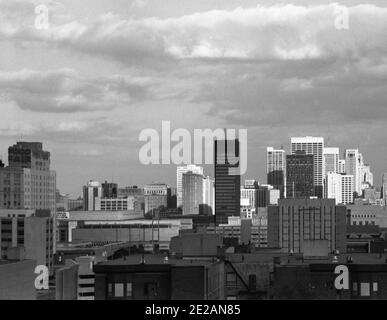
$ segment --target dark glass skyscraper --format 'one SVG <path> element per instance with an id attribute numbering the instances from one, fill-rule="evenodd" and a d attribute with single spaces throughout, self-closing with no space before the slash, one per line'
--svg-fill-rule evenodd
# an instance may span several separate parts
<path id="1" fill-rule="evenodd" d="M 214 146 L 215 150 L 214 154 L 215 156 L 215 207 L 216 223 L 227 223 L 229 216 L 240 216 L 240 174 L 230 174 L 230 170 L 238 170 L 235 173 L 239 172 L 239 139 L 229 140 L 225 140 L 215 140 Z"/>
<path id="2" fill-rule="evenodd" d="M 308 198 L 315 195 L 314 184 L 314 156 L 310 154 L 307 154 L 303 151 L 297 151 L 296 153 L 291 155 L 287 155 L 286 158 L 287 185 L 286 190 L 287 198 Z"/>

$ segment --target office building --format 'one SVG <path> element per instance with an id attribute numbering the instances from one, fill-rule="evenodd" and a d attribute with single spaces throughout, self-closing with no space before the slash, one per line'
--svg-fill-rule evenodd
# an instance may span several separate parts
<path id="1" fill-rule="evenodd" d="M 285 188 L 286 186 L 286 155 L 285 150 L 281 149 L 275 149 L 272 147 L 267 147 L 267 156 L 266 160 L 267 170 L 267 184 L 272 185 L 276 189 L 280 190 L 280 197 L 283 198 L 286 194 Z"/>
<path id="2" fill-rule="evenodd" d="M 106 181 L 103 183 L 102 184 L 102 198 L 108 198 L 113 199 L 118 197 L 118 185 L 115 183 L 110 183 Z"/>
<path id="3" fill-rule="evenodd" d="M 280 199 L 278 206 L 269 206 L 268 211 L 268 246 L 274 248 L 281 248 L 283 252 L 292 253 L 301 253 L 307 256 L 327 256 L 335 250 L 342 252 L 346 252 L 346 206 L 336 206 L 334 199 Z"/>
<path id="4" fill-rule="evenodd" d="M 323 180 L 325 171 L 324 154 L 324 138 L 320 137 L 295 137 L 291 139 L 291 152 L 293 155 L 300 151 L 304 151 L 308 155 L 313 155 L 314 167 L 313 171 L 314 179 L 314 196 L 321 198 L 323 197 Z M 287 185 L 292 184 L 288 182 Z"/>
<path id="5" fill-rule="evenodd" d="M 36 261 L 32 260 L 0 260 L 0 300 L 36 300 L 36 292 L 34 284 L 36 275 L 34 273 L 36 265 Z"/>
<path id="6" fill-rule="evenodd" d="M 215 182 L 213 178 L 209 176 L 205 176 L 207 177 L 203 177 L 203 209 L 202 214 L 205 215 L 215 215 Z"/>
<path id="7" fill-rule="evenodd" d="M 245 180 L 245 184 L 241 187 L 240 192 L 240 204 L 241 208 L 247 208 L 254 209 L 258 208 L 258 190 L 259 186 L 257 181 L 255 180 Z"/>
<path id="8" fill-rule="evenodd" d="M 326 174 L 325 183 L 325 198 L 330 199 L 335 199 L 337 204 L 349 204 L 353 203 L 353 175 L 349 175 L 341 174 L 337 173 L 330 172 Z"/>
<path id="9" fill-rule="evenodd" d="M 39 265 L 46 265 L 52 271 L 54 248 L 55 239 L 54 226 L 54 218 L 50 215 L 50 211 L 24 210 L 2 209 L 0 212 L 0 259 L 10 259 L 7 255 L 7 250 L 18 247 L 23 247 L 25 251 L 25 258 L 35 261 Z"/>
<path id="10" fill-rule="evenodd" d="M 147 184 L 144 188 L 145 214 L 155 214 L 159 210 L 163 208 L 167 208 L 169 203 L 171 194 L 171 190 L 166 184 L 162 183 L 153 183 L 151 184 Z"/>
<path id="11" fill-rule="evenodd" d="M 54 217 L 56 209 L 56 173 L 50 170 L 50 153 L 43 150 L 42 143 L 28 142 L 16 142 L 18 143 L 8 148 L 8 159 L 9 165 L 6 167 L 0 167 L 0 208 L 7 209 L 36 209 L 49 210 Z"/>
<path id="12" fill-rule="evenodd" d="M 183 187 L 182 183 L 183 179 L 183 174 L 189 172 L 189 171 L 196 174 L 203 175 L 203 167 L 194 165 L 187 165 L 185 166 L 178 166 L 177 169 L 177 182 L 176 189 L 177 203 L 177 207 L 181 207 L 183 203 Z"/>
<path id="13" fill-rule="evenodd" d="M 182 184 L 183 196 L 183 215 L 196 215 L 200 214 L 203 206 L 203 177 L 201 174 L 197 174 L 190 171 L 183 174 Z"/>
<path id="14" fill-rule="evenodd" d="M 315 181 L 314 169 L 315 167 L 314 156 L 311 154 L 307 154 L 303 151 L 298 151 L 294 154 L 286 156 L 286 170 L 287 176 L 286 180 L 287 182 L 286 193 L 287 191 L 286 198 L 308 198 L 315 195 L 314 181 Z"/>
<path id="15" fill-rule="evenodd" d="M 346 167 L 345 160 L 343 159 L 339 159 L 338 166 L 338 173 L 345 174 L 346 172 Z"/>
<path id="16" fill-rule="evenodd" d="M 337 173 L 339 172 L 339 148 L 329 148 L 325 147 L 323 152 L 324 158 L 324 162 L 325 174 L 330 172 Z"/>
<path id="17" fill-rule="evenodd" d="M 216 223 L 226 223 L 229 216 L 240 216 L 240 174 L 238 173 L 239 169 L 239 139 L 229 140 L 225 140 L 215 140 L 214 146 L 215 150 L 215 205 Z"/>
<path id="18" fill-rule="evenodd" d="M 102 196 L 102 187 L 100 183 L 96 181 L 89 181 L 87 185 L 83 187 L 83 198 L 84 204 L 83 206 L 85 211 L 96 211 L 100 210 L 97 199 L 100 199 Z"/>
<path id="19" fill-rule="evenodd" d="M 382 179 L 382 183 L 381 198 L 383 199 L 385 207 L 386 205 L 387 207 L 387 173 L 384 173 Z"/>

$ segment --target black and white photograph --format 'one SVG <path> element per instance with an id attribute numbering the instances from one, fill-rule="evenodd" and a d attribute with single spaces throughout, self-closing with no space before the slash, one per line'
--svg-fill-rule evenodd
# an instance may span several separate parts
<path id="1" fill-rule="evenodd" d="M 0 0 L 0 301 L 25 300 L 65 300 L 80 301 L 123 300 L 139 319 L 214 317 L 248 316 L 247 300 L 263 307 L 267 301 L 387 300 L 387 0 Z"/>

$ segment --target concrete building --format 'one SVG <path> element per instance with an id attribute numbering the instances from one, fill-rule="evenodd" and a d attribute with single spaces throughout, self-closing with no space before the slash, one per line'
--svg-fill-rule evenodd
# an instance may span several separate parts
<path id="1" fill-rule="evenodd" d="M 325 184 L 324 189 L 325 194 L 324 197 L 328 199 L 335 199 L 336 204 L 349 204 L 353 203 L 353 192 L 354 194 L 353 185 L 353 176 L 331 172 L 328 172 L 324 181 Z"/>
<path id="2" fill-rule="evenodd" d="M 325 168 L 324 174 L 331 173 L 339 173 L 339 148 L 330 148 L 324 147 L 323 151 L 324 157 L 324 170 Z"/>
<path id="3" fill-rule="evenodd" d="M 36 300 L 35 280 L 36 274 L 34 273 L 36 265 L 36 261 L 32 260 L 0 260 L 0 300 Z"/>
<path id="4" fill-rule="evenodd" d="M 326 256 L 335 250 L 342 252 L 346 252 L 346 206 L 336 206 L 334 199 L 280 199 L 278 206 L 270 206 L 268 209 L 268 246 L 272 248 L 281 248 L 283 252 L 292 253 L 301 253 L 307 256 Z"/>
<path id="5" fill-rule="evenodd" d="M 52 272 L 55 237 L 54 228 L 54 218 L 50 216 L 49 211 L 45 212 L 41 212 L 34 210 L 3 210 L 0 210 L 0 259 L 7 259 L 7 250 L 11 248 L 23 247 L 25 251 L 25 258 L 28 259 L 33 260 L 39 265 L 46 265 Z"/>
<path id="6" fill-rule="evenodd" d="M 384 173 L 382 179 L 382 186 L 381 197 L 384 201 L 384 205 L 387 206 L 387 173 Z"/>
<path id="7" fill-rule="evenodd" d="M 227 222 L 229 216 L 240 216 L 240 174 L 238 174 L 239 170 L 239 139 L 229 140 L 225 140 L 215 140 L 214 146 L 215 150 L 215 201 L 216 223 L 222 223 Z"/>
<path id="8" fill-rule="evenodd" d="M 272 185 L 276 189 L 280 190 L 280 197 L 283 198 L 286 194 L 286 155 L 285 150 L 281 149 L 275 149 L 272 147 L 267 147 L 266 161 L 267 179 L 267 184 Z"/>
<path id="9" fill-rule="evenodd" d="M 346 172 L 346 166 L 345 159 L 339 159 L 338 166 L 338 173 L 345 174 Z"/>
<path id="10" fill-rule="evenodd" d="M 203 178 L 203 209 L 202 213 L 205 215 L 215 215 L 215 181 L 212 177 L 208 176 L 204 177 Z"/>
<path id="11" fill-rule="evenodd" d="M 0 208 L 7 209 L 34 209 L 49 210 L 54 217 L 56 209 L 56 173 L 50 170 L 50 153 L 43 150 L 42 143 L 28 142 L 16 142 L 18 143 L 8 148 L 8 159 L 9 165 L 6 167 L 0 167 Z"/>
<path id="12" fill-rule="evenodd" d="M 324 197 L 323 196 L 323 180 L 325 172 L 324 151 L 324 138 L 320 137 L 292 137 L 291 140 L 291 151 L 292 155 L 298 154 L 296 152 L 302 151 L 309 155 L 313 155 L 314 169 L 313 168 L 314 186 L 314 195 L 320 198 Z M 287 183 L 289 186 L 290 184 L 288 181 Z"/>
<path id="13" fill-rule="evenodd" d="M 177 169 L 177 180 L 176 189 L 177 203 L 177 207 L 181 207 L 183 204 L 183 174 L 189 172 L 189 171 L 196 174 L 203 175 L 203 167 L 194 165 L 188 165 L 184 166 L 178 166 Z"/>
<path id="14" fill-rule="evenodd" d="M 183 215 L 198 215 L 202 212 L 204 202 L 203 195 L 203 175 L 194 173 L 190 171 L 183 173 L 182 185 L 183 197 L 182 207 L 183 205 Z"/>
<path id="15" fill-rule="evenodd" d="M 102 198 L 104 198 L 113 199 L 118 197 L 118 187 L 117 183 L 115 183 L 104 181 L 106 182 L 102 183 Z"/>
<path id="16" fill-rule="evenodd" d="M 74 259 L 74 260 L 67 259 L 64 267 L 56 271 L 56 300 L 94 300 L 95 290 L 95 276 L 93 270 L 94 264 L 107 260 L 105 259 L 98 259 L 93 256 L 82 256 Z"/>
<path id="17" fill-rule="evenodd" d="M 361 176 L 360 178 L 361 160 L 362 158 L 360 153 L 358 149 L 348 149 L 345 154 L 346 172 L 347 175 L 352 175 L 354 178 L 353 182 L 354 186 L 354 191 L 358 193 L 356 194 L 361 194 Z"/>
<path id="18" fill-rule="evenodd" d="M 294 154 L 286 156 L 286 169 L 287 177 L 286 198 L 308 198 L 315 195 L 315 188 L 314 181 L 316 180 L 314 172 L 315 166 L 314 156 L 311 154 L 307 154 L 303 151 L 298 151 Z"/>
<path id="19" fill-rule="evenodd" d="M 83 206 L 85 211 L 96 211 L 101 210 L 101 209 L 97 200 L 98 198 L 99 200 L 102 196 L 102 187 L 100 183 L 96 181 L 89 181 L 87 185 L 83 187 L 83 196 L 84 204 Z"/>
<path id="20" fill-rule="evenodd" d="M 348 214 L 350 214 L 350 224 L 357 226 L 373 225 L 378 226 L 381 228 L 387 228 L 387 207 L 383 206 L 366 204 L 356 204 L 352 205 L 348 205 L 347 208 Z"/>
<path id="21" fill-rule="evenodd" d="M 153 215 L 157 214 L 157 210 L 159 210 L 162 208 L 167 208 L 169 203 L 171 194 L 171 190 L 166 184 L 162 183 L 154 183 L 144 186 L 144 197 L 145 205 L 144 207 L 146 215 L 153 214 Z"/>
<path id="22" fill-rule="evenodd" d="M 125 260 L 116 260 L 98 264 L 94 266 L 95 280 L 95 300 L 220 300 L 224 299 L 224 265 L 222 261 L 203 259 L 177 259 L 169 258 L 164 255 L 135 255 L 127 257 Z"/>

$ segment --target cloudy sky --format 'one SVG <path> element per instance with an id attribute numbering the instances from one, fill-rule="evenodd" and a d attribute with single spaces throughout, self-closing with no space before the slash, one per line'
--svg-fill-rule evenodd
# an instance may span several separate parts
<path id="1" fill-rule="evenodd" d="M 336 28 L 336 24 L 344 12 L 342 7 L 324 0 L 294 0 L 290 3 L 268 0 L 62 0 L 54 1 L 0 0 L 0 154 L 6 159 L 7 147 L 18 140 L 41 141 L 52 154 L 52 165 L 58 176 L 58 187 L 64 192 L 79 195 L 83 184 L 90 179 L 113 180 L 123 185 L 141 184 L 154 181 L 163 181 L 174 185 L 176 166 L 172 165 L 144 166 L 138 160 L 139 149 L 144 144 L 138 141 L 140 130 L 147 128 L 161 129 L 161 120 L 170 120 L 172 128 L 248 128 L 248 176 L 265 182 L 265 148 L 269 145 L 289 147 L 291 136 L 317 135 L 325 137 L 327 145 L 343 148 L 360 148 L 366 159 L 372 166 L 378 185 L 383 171 L 387 171 L 387 4 L 385 0 L 347 0 L 340 3 L 348 8 L 349 29 Z M 44 30 L 35 27 L 35 6 L 45 4 L 49 9 L 49 28 Z"/>

